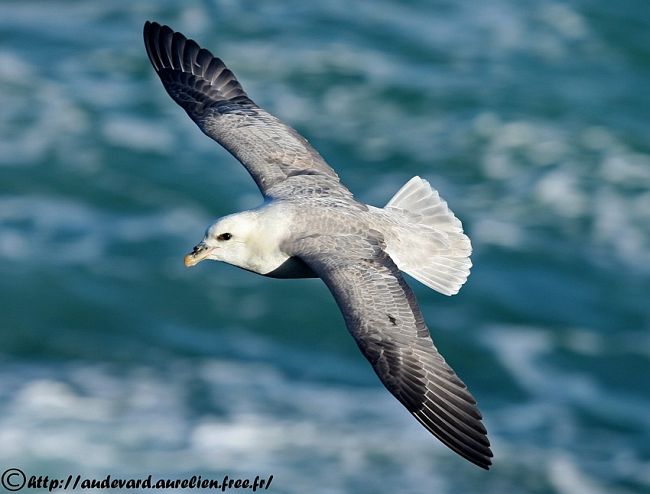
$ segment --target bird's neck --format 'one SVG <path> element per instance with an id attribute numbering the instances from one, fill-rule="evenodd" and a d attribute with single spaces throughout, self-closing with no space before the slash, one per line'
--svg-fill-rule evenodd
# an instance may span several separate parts
<path id="1" fill-rule="evenodd" d="M 265 275 L 276 270 L 288 260 L 290 256 L 283 252 L 281 246 L 289 234 L 288 226 L 292 223 L 287 212 L 283 208 L 268 206 L 261 209 L 256 217 L 256 223 L 249 233 L 247 241 L 249 249 L 249 254 L 241 267 L 259 274 Z"/>

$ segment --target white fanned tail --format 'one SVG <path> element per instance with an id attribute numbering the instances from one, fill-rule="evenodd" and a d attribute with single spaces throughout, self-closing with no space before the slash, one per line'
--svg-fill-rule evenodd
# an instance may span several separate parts
<path id="1" fill-rule="evenodd" d="M 406 218 L 406 226 L 398 227 L 397 235 L 388 240 L 386 250 L 399 268 L 427 286 L 445 295 L 455 295 L 468 278 L 472 264 L 469 258 L 472 251 L 470 240 L 463 232 L 462 225 L 438 193 L 427 181 L 417 176 L 407 182 L 385 206 L 384 211 L 402 217 L 399 223 L 403 225 Z"/>

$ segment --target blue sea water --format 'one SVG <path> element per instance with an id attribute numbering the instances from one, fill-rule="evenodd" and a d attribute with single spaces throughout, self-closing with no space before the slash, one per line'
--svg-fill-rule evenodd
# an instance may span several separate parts
<path id="1" fill-rule="evenodd" d="M 141 1 L 1 1 L 0 14 L 0 468 L 18 467 L 30 474 L 170 478 L 275 475 L 270 493 L 638 493 L 650 491 L 650 5 L 647 1 L 377 1 L 373 2 Z M 232 157 L 203 135 L 166 94 L 147 61 L 141 38 L 142 23 L 149 19 L 169 24 L 224 58 L 254 100 L 298 129 L 318 148 L 360 200 L 381 206 L 414 174 L 429 179 L 462 220 L 474 246 L 472 275 L 457 297 L 445 298 L 410 279 L 437 345 L 478 399 L 495 453 L 493 469 L 486 473 L 456 456 L 435 440 L 385 391 L 347 333 L 334 301 L 320 280 L 272 280 L 212 262 L 187 271 L 181 261 L 215 217 L 259 204 L 260 196 L 250 177 Z"/>

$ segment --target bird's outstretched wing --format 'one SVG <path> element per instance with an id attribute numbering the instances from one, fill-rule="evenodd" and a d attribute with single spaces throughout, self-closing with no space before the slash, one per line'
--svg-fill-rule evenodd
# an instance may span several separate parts
<path id="1" fill-rule="evenodd" d="M 450 448 L 471 462 L 485 469 L 490 468 L 492 453 L 476 402 L 465 386 L 434 346 L 413 293 L 399 273 L 398 268 L 384 251 L 381 241 L 376 239 L 365 240 L 355 234 L 323 237 L 308 237 L 294 242 L 292 249 L 312 270 L 322 278 L 333 294 L 342 312 L 348 329 L 386 387 L 423 426 Z"/>
<path id="2" fill-rule="evenodd" d="M 257 106 L 246 94 L 232 72 L 226 68 L 223 62 L 185 36 L 155 22 L 146 22 L 144 26 L 144 40 L 148 56 L 169 95 L 182 107 L 203 132 L 223 146 L 244 165 L 264 195 L 272 187 L 293 176 L 304 175 L 318 175 L 328 177 L 329 181 L 339 181 L 335 172 L 301 135 L 278 119 Z"/>

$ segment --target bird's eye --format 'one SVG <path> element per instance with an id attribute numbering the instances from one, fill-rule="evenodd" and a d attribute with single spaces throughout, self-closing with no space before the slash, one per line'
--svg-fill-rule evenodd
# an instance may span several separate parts
<path id="1" fill-rule="evenodd" d="M 218 234 L 217 239 L 219 241 L 226 241 L 232 238 L 232 235 L 229 233 L 223 233 L 219 235 Z"/>

